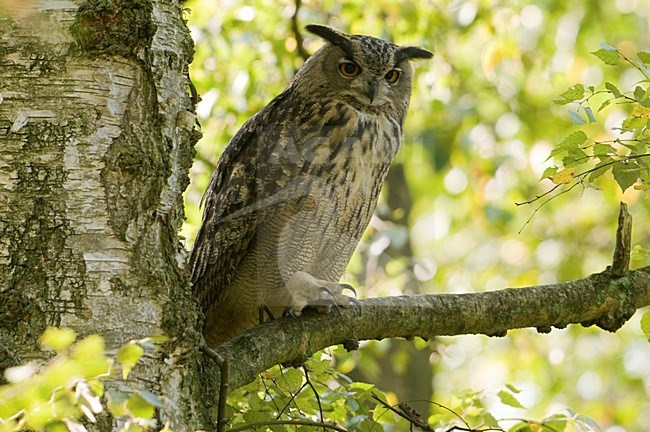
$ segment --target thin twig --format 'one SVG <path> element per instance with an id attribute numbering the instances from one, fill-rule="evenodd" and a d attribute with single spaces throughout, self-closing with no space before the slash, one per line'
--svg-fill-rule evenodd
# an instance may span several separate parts
<path id="1" fill-rule="evenodd" d="M 270 389 L 267 384 L 265 379 L 261 376 L 260 377 L 261 381 L 265 391 L 265 394 L 268 395 L 276 410 L 277 411 L 281 411 L 275 400 L 276 399 L 272 397 L 270 393 Z"/>
<path id="2" fill-rule="evenodd" d="M 295 404 L 295 408 L 299 411 L 301 411 L 300 408 L 295 401 L 295 399 L 301 391 L 305 388 L 307 384 L 303 383 L 299 389 L 293 394 L 290 390 L 291 398 L 287 402 L 283 408 L 281 409 L 276 417 L 278 420 L 285 411 L 290 406 L 292 402 Z M 280 370 L 282 377 L 288 385 L 289 383 L 284 375 L 284 371 L 282 369 Z M 273 381 L 274 384 L 279 387 L 274 378 Z"/>
<path id="3" fill-rule="evenodd" d="M 319 409 L 320 418 L 321 422 L 324 422 L 324 418 L 322 406 L 321 402 L 320 397 L 316 389 L 310 380 L 307 367 L 303 363 L 303 369 L 306 381 L 306 383 L 312 390 L 317 401 Z"/>
<path id="4" fill-rule="evenodd" d="M 561 191 L 551 196 L 540 204 L 539 206 L 535 208 L 533 212 L 518 232 L 520 235 L 523 230 L 530 222 L 539 210 L 550 201 L 561 195 L 570 191 L 578 185 L 584 183 L 586 176 L 597 170 L 611 166 L 617 163 L 625 163 L 630 160 L 641 159 L 646 157 L 650 157 L 650 154 L 646 153 L 645 154 L 621 156 L 621 159 L 611 161 L 606 163 L 589 169 L 574 175 L 573 178 L 577 180 L 567 189 Z M 540 195 L 538 195 L 534 198 L 528 201 L 515 203 L 516 206 L 518 206 L 530 204 L 550 194 L 551 194 L 565 184 L 561 183 L 556 185 L 551 189 Z"/>
<path id="5" fill-rule="evenodd" d="M 569 192 L 578 185 L 582 183 L 582 179 L 581 181 L 576 181 L 572 186 L 567 189 L 561 191 L 542 202 L 539 206 L 535 208 L 533 212 L 518 232 L 520 235 L 523 230 L 530 222 L 539 210 L 546 204 L 553 199 L 561 195 Z M 554 191 L 557 187 L 553 188 Z"/>
<path id="6" fill-rule="evenodd" d="M 394 408 L 394 406 L 389 405 L 378 397 L 375 393 L 372 393 L 372 397 L 377 401 L 385 408 L 393 412 L 408 421 L 412 426 L 414 425 L 423 430 L 429 432 L 433 432 L 433 430 L 413 409 L 402 403 L 398 404 L 399 409 Z M 403 409 L 406 407 L 408 408 L 407 410 Z M 465 423 L 464 420 L 460 419 Z M 375 419 L 375 424 L 377 421 Z"/>
<path id="7" fill-rule="evenodd" d="M 216 362 L 220 369 L 220 381 L 219 398 L 217 412 L 217 432 L 224 432 L 227 421 L 225 418 L 226 412 L 227 397 L 229 390 L 229 386 L 230 364 L 229 359 L 225 358 L 209 347 L 203 342 L 201 348 L 205 354 Z"/>

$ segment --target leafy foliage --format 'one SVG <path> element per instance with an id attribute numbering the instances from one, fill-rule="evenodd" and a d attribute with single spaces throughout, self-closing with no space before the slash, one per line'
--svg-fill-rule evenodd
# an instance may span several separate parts
<path id="1" fill-rule="evenodd" d="M 599 91 L 592 85 L 586 89 L 579 83 L 568 88 L 555 102 L 560 105 L 571 104 L 577 105 L 577 109 L 568 111 L 574 124 L 579 125 L 597 122 L 591 105 L 595 100 L 599 101 L 598 113 L 612 104 L 627 107 L 626 116 L 615 128 L 619 135 L 613 139 L 589 139 L 584 131 L 572 132 L 553 149 L 549 155 L 559 162 L 547 168 L 541 178 L 549 178 L 556 186 L 539 198 L 549 195 L 551 198 L 565 191 L 559 188 L 566 184 L 571 189 L 579 184 L 586 186 L 592 186 L 596 180 L 611 171 L 616 182 L 624 193 L 630 187 L 646 192 L 650 190 L 650 170 L 648 164 L 650 141 L 650 71 L 645 63 L 650 57 L 646 52 L 641 51 L 637 53 L 638 60 L 629 58 L 620 50 L 604 43 L 601 48 L 592 53 L 607 65 L 614 66 L 618 65 L 620 60 L 634 67 L 640 74 L 640 80 L 633 90 L 621 92 L 615 84 L 607 81 Z M 587 117 L 586 121 L 581 113 Z"/>
<path id="2" fill-rule="evenodd" d="M 399 402 L 394 394 L 383 392 L 371 384 L 352 381 L 347 377 L 331 368 L 332 357 L 321 351 L 307 361 L 304 368 L 307 374 L 297 369 L 277 366 L 260 375 L 256 381 L 231 393 L 228 400 L 230 428 L 232 432 L 245 430 L 264 431 L 310 431 L 319 428 L 335 430 L 371 432 L 375 431 L 408 430 L 414 426 L 424 430 L 451 430 L 455 427 L 461 430 L 484 431 L 492 430 L 511 431 L 599 431 L 597 424 L 587 417 L 570 412 L 557 414 L 538 421 L 528 420 L 496 419 L 487 406 L 493 395 L 483 391 L 461 391 L 454 393 L 446 404 L 429 401 L 434 408 L 430 416 L 424 420 L 407 402 Z M 524 408 L 515 395 L 522 392 L 510 384 L 496 394 L 502 404 L 517 408 Z"/>
<path id="3" fill-rule="evenodd" d="M 121 420 L 123 432 L 139 432 L 155 426 L 154 414 L 156 409 L 163 406 L 161 399 L 149 392 L 136 390 L 120 391 L 105 388 L 104 381 L 115 378 L 116 361 L 105 354 L 104 340 L 99 335 L 90 335 L 76 342 L 76 335 L 73 330 L 50 327 L 42 335 L 40 341 L 43 348 L 55 351 L 56 355 L 41 368 L 28 364 L 9 369 L 4 373 L 9 384 L 0 387 L 0 432 L 37 431 L 85 432 L 84 422 L 96 423 L 97 417 L 106 411 L 101 399 L 105 397 L 106 407 L 113 417 Z M 122 368 L 124 381 L 119 388 L 128 389 L 130 384 L 126 379 L 128 373 L 138 362 L 145 348 L 155 349 L 156 344 L 165 342 L 167 338 L 161 336 L 129 342 L 118 350 L 117 359 Z"/>

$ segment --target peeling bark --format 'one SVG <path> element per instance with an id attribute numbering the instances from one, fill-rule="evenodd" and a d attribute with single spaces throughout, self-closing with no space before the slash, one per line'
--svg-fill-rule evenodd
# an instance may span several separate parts
<path id="1" fill-rule="evenodd" d="M 191 396 L 203 390 L 199 379 L 197 313 L 185 272 L 185 252 L 177 236 L 183 217 L 182 193 L 189 182 L 188 173 L 200 133 L 194 129 L 194 104 L 190 96 L 187 69 L 193 55 L 193 45 L 183 18 L 182 3 L 174 0 L 88 0 L 81 2 L 58 0 L 19 3 L 0 18 L 0 342 L 0 369 L 44 357 L 36 341 L 47 325 L 71 327 L 81 335 L 99 333 L 111 351 L 127 341 L 162 333 L 173 337 L 167 351 L 147 356 L 144 367 L 133 372 L 133 386 L 165 395 L 170 405 L 160 412 L 160 420 L 177 431 L 198 429 L 210 424 L 209 413 L 201 398 Z M 115 425 L 97 425 L 96 430 L 111 430 Z"/>

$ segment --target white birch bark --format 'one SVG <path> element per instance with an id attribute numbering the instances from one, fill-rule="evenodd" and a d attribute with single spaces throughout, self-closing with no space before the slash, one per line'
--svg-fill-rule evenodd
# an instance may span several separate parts
<path id="1" fill-rule="evenodd" d="M 201 399 L 190 394 L 201 389 L 197 379 L 197 314 L 184 270 L 185 253 L 177 235 L 183 217 L 182 194 L 189 180 L 187 174 L 193 155 L 193 146 L 200 134 L 194 130 L 194 118 L 187 71 L 193 47 L 183 16 L 183 2 L 172 0 L 116 0 L 112 2 L 53 0 L 11 2 L 0 0 L 0 369 L 44 357 L 35 342 L 47 325 L 71 327 L 81 335 L 99 333 L 112 351 L 128 340 L 164 333 L 173 338 L 168 351 L 146 355 L 144 366 L 134 371 L 135 386 L 166 396 L 167 404 L 158 417 L 176 431 L 201 429 L 206 418 Z M 98 426 L 102 430 L 112 430 L 116 424 Z M 111 7 L 99 9 L 100 3 Z"/>

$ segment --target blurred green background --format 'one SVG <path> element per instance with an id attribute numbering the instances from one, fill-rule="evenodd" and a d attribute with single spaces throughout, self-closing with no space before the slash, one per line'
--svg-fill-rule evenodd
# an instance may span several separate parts
<path id="1" fill-rule="evenodd" d="M 190 0 L 186 16 L 197 47 L 190 74 L 202 98 L 197 111 L 204 132 L 191 173 L 192 183 L 185 194 L 187 222 L 182 230 L 189 250 L 201 220 L 199 203 L 221 151 L 242 124 L 283 89 L 303 62 L 298 46 L 303 37 L 306 52 L 314 52 L 323 42 L 303 31 L 306 23 L 328 24 L 347 32 L 374 35 L 402 44 L 416 44 L 435 52 L 433 60 L 416 63 L 413 97 L 405 128 L 405 139 L 390 174 L 374 219 L 348 268 L 346 280 L 358 288 L 362 297 L 417 293 L 471 292 L 566 281 L 604 270 L 611 260 L 619 201 L 626 201 L 635 220 L 632 244 L 639 245 L 631 266 L 648 266 L 649 206 L 647 193 L 630 188 L 623 195 L 609 173 L 592 188 L 578 188 L 547 203 L 525 224 L 539 204 L 515 206 L 551 188 L 550 180 L 539 181 L 551 148 L 577 127 L 573 125 L 565 107 L 551 101 L 575 82 L 600 87 L 608 80 L 627 92 L 643 77 L 630 66 L 607 67 L 591 54 L 603 41 L 630 55 L 640 50 L 650 51 L 650 2 L 645 0 L 503 1 L 346 1 L 320 0 L 297 2 L 274 0 Z M 526 409 L 514 409 L 488 397 L 492 413 L 501 417 L 539 417 L 568 408 L 591 416 L 608 432 L 644 431 L 650 423 L 650 347 L 639 327 L 639 313 L 616 334 L 574 326 L 542 336 L 531 330 L 512 331 L 503 339 L 472 336 L 437 339 L 429 343 L 394 341 L 369 342 L 351 354 L 333 351 L 337 368 L 356 379 L 375 383 L 385 391 L 396 393 L 400 400 L 433 399 L 444 404 L 462 389 L 496 391 L 509 382 L 522 390 L 519 397 Z M 598 114 L 598 122 L 579 128 L 595 139 L 612 139 L 618 136 L 612 128 L 620 125 L 628 107 L 612 104 Z M 426 413 L 428 403 L 412 404 Z"/>

